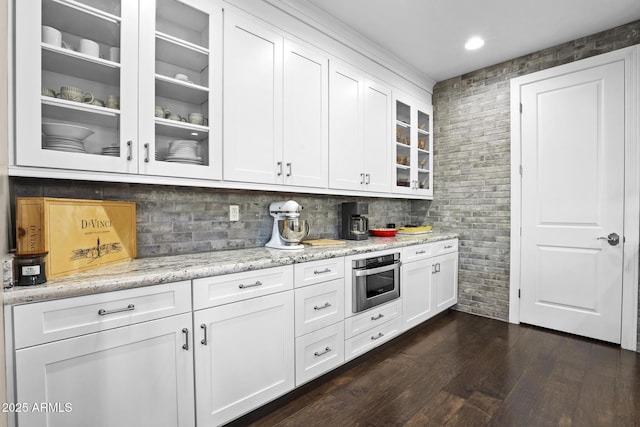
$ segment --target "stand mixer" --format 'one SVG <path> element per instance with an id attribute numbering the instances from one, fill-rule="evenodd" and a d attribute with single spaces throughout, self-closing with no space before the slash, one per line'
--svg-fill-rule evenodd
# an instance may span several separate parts
<path id="1" fill-rule="evenodd" d="M 300 250 L 305 247 L 299 242 L 309 234 L 309 225 L 306 220 L 299 219 L 300 214 L 303 207 L 293 200 L 275 202 L 271 203 L 269 209 L 270 215 L 274 217 L 274 221 L 271 239 L 264 246 L 282 250 Z"/>

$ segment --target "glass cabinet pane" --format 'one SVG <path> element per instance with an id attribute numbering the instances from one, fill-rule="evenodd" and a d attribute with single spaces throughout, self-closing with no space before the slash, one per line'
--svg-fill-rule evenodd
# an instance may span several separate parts
<path id="1" fill-rule="evenodd" d="M 41 75 L 42 149 L 96 155 L 120 156 L 120 77 L 121 71 L 119 54 L 121 33 L 120 1 L 97 1 L 85 0 L 71 3 L 42 0 Z"/>
<path id="2" fill-rule="evenodd" d="M 155 147 L 154 160 L 159 161 L 192 165 L 209 165 L 209 124 L 208 119 L 210 91 L 209 86 L 209 14 L 183 3 L 173 0 L 158 0 L 156 11 L 155 54 Z"/>

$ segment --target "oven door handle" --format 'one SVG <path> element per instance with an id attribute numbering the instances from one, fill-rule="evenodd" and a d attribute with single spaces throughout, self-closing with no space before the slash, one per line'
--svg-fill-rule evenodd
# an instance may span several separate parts
<path id="1" fill-rule="evenodd" d="M 381 273 L 394 270 L 400 267 L 400 262 L 395 262 L 389 265 L 375 268 L 369 269 L 354 270 L 353 273 L 355 277 L 359 277 L 372 275 Z"/>

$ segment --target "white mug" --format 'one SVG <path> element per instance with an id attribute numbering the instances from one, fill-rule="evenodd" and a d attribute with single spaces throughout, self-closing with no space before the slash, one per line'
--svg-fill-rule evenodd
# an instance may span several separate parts
<path id="1" fill-rule="evenodd" d="M 100 52 L 99 51 L 99 47 L 98 43 L 88 39 L 81 39 L 79 45 L 79 51 L 87 55 L 95 57 L 99 57 Z"/>
<path id="2" fill-rule="evenodd" d="M 118 47 L 110 47 L 109 52 L 109 60 L 115 62 L 120 62 L 120 48 Z"/>
<path id="3" fill-rule="evenodd" d="M 63 46 L 62 45 L 62 35 L 60 31 L 52 27 L 42 25 L 42 42 L 59 47 Z"/>

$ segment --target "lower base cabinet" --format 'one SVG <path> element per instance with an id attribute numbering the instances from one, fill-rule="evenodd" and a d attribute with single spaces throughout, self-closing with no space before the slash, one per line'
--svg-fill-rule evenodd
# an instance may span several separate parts
<path id="1" fill-rule="evenodd" d="M 114 427 L 135 427 L 146 426 L 185 427 L 194 425 L 193 356 L 188 336 L 193 316 L 189 313 L 136 324 L 20 349 L 15 352 L 16 386 L 16 402 L 29 406 L 16 411 L 19 427 Z"/>
<path id="2" fill-rule="evenodd" d="M 204 426 L 220 425 L 232 420 L 293 389 L 294 385 L 294 298 L 293 291 L 287 291 L 254 298 L 194 312 L 195 344 L 196 409 L 197 425 Z"/>
<path id="3" fill-rule="evenodd" d="M 344 322 L 339 322 L 335 324 L 296 338 L 296 386 L 303 384 L 343 364 L 344 362 Z"/>
<path id="4" fill-rule="evenodd" d="M 458 292 L 458 252 L 437 256 L 432 259 L 433 272 L 432 279 L 433 281 L 435 313 L 439 313 L 456 304 Z"/>

